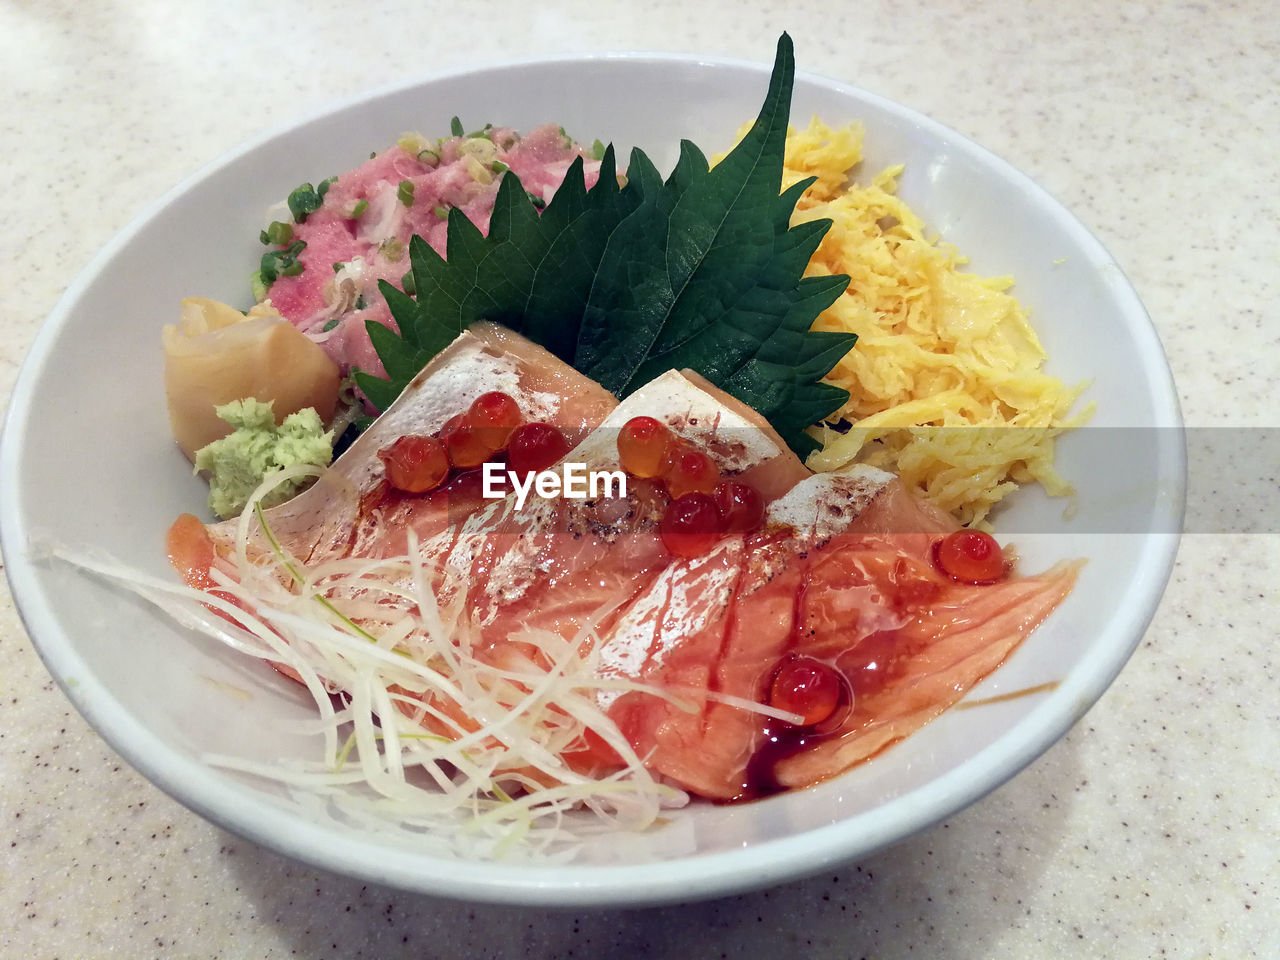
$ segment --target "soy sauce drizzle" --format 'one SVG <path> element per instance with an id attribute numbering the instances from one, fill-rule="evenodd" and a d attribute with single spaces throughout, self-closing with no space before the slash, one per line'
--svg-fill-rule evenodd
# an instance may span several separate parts
<path id="1" fill-rule="evenodd" d="M 1060 685 L 1060 681 L 1055 680 L 1009 692 L 984 698 L 972 700 L 964 700 L 954 705 L 951 709 L 956 710 L 961 710 L 984 706 L 996 703 L 1010 701 L 1038 693 L 1054 690 Z"/>
<path id="2" fill-rule="evenodd" d="M 784 761 L 824 742 L 839 738 L 873 718 L 867 714 L 859 715 L 858 706 L 895 681 L 928 640 L 908 637 L 896 629 L 881 629 L 861 637 L 856 644 L 833 661 L 825 661 L 839 678 L 841 687 L 837 706 L 828 718 L 811 726 L 798 726 L 775 720 L 765 721 L 761 742 L 746 765 L 742 793 L 729 802 L 745 802 L 766 797 L 792 789 L 778 781 L 776 771 Z M 931 574 L 922 578 L 909 576 L 910 568 L 900 559 L 881 586 L 891 596 L 894 609 L 909 617 L 917 616 L 939 599 L 945 587 Z M 806 616 L 806 595 L 811 582 L 812 559 L 805 556 L 801 584 L 796 593 L 790 639 L 779 665 L 804 650 L 812 631 Z M 763 681 L 767 691 L 779 667 Z"/>
<path id="3" fill-rule="evenodd" d="M 735 803 L 760 799 L 791 790 L 777 780 L 776 769 L 781 762 L 806 750 L 817 744 L 841 736 L 844 722 L 853 710 L 853 694 L 847 679 L 838 671 L 841 681 L 841 696 L 836 708 L 828 719 L 811 727 L 792 725 L 779 720 L 769 720 L 763 731 L 763 740 L 753 754 L 746 767 L 742 793 L 728 802 Z"/>
<path id="4" fill-rule="evenodd" d="M 775 772 L 780 762 L 822 741 L 836 737 L 853 709 L 854 693 L 847 676 L 833 664 L 829 664 L 840 682 L 840 693 L 834 710 L 822 721 L 810 726 L 801 726 L 774 719 L 767 720 L 762 732 L 762 740 L 746 765 L 742 793 L 728 802 L 735 803 L 758 799 L 786 791 L 787 787 L 778 782 Z M 787 648 L 777 667 L 762 679 L 762 687 L 767 693 L 783 664 L 801 648 L 807 626 L 805 612 L 807 591 L 811 581 L 811 559 L 805 556 L 799 585 L 793 602 L 791 631 Z"/>

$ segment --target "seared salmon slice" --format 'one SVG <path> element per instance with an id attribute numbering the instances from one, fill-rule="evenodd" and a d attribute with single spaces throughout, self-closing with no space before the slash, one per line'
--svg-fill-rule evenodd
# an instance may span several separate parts
<path id="1" fill-rule="evenodd" d="M 499 647 L 523 629 L 545 629 L 567 639 L 589 626 L 603 631 L 605 612 L 621 606 L 669 565 L 671 558 L 658 536 L 658 525 L 668 498 L 657 483 L 627 478 L 626 496 L 580 499 L 531 497 L 521 508 L 514 496 L 498 501 L 455 529 L 422 546 L 425 563 L 448 570 L 465 583 L 472 616 L 486 643 Z M 741 413 L 741 403 L 714 396 L 678 371 L 669 371 L 629 396 L 563 461 L 583 465 L 587 471 L 621 471 L 617 448 L 617 433 L 628 420 L 642 414 L 660 419 L 676 434 L 705 451 L 726 475 L 751 480 L 762 476 L 779 489 L 809 474 L 776 434 L 762 432 Z"/>
<path id="2" fill-rule="evenodd" d="M 967 691 L 1002 664 L 1015 649 L 1065 599 L 1074 584 L 1080 564 L 1065 561 L 1043 573 L 988 586 L 948 584 L 938 599 L 894 631 L 872 635 L 837 658 L 836 665 L 853 684 L 852 706 L 839 726 L 807 740 L 804 748 L 782 752 L 767 770 L 758 770 L 756 788 L 808 786 L 844 771 L 908 736 L 961 700 Z"/>
<path id="3" fill-rule="evenodd" d="M 1017 578 L 986 586 L 959 584 L 937 571 L 931 561 L 931 543 L 957 525 L 913 499 L 895 478 L 870 468 L 811 477 L 770 507 L 767 530 L 753 536 L 728 538 L 703 559 L 676 562 L 620 616 L 617 628 L 603 642 L 603 670 L 667 690 L 673 701 L 644 692 L 629 692 L 610 703 L 610 714 L 652 769 L 696 794 L 722 800 L 742 799 L 783 788 L 805 786 L 838 774 L 911 733 L 960 699 L 971 687 L 997 667 L 1070 591 L 1077 567 L 1068 563 L 1037 577 Z M 809 657 L 838 671 L 843 690 L 837 713 L 814 730 L 793 727 L 735 703 L 769 704 L 771 680 L 789 657 Z"/>
<path id="4" fill-rule="evenodd" d="M 549 649 L 577 645 L 595 673 L 584 681 L 649 770 L 697 795 L 727 801 L 810 784 L 837 775 L 928 723 L 999 665 L 1071 590 L 1078 564 L 982 586 L 954 582 L 932 563 L 933 545 L 958 524 L 911 495 L 894 476 L 868 467 L 812 476 L 759 416 L 693 376 L 670 370 L 620 403 L 537 347 L 499 328 L 479 325 L 460 337 L 309 491 L 266 514 L 273 534 L 305 569 L 333 561 L 386 561 L 390 581 L 370 589 L 358 576 L 320 593 L 370 634 L 421 615 L 415 577 L 429 585 L 440 608 L 462 613 L 452 641 L 467 660 L 509 675 L 552 667 Z M 669 554 L 658 532 L 669 499 L 661 483 L 627 477 L 625 494 L 482 499 L 475 485 L 450 484 L 422 497 L 388 497 L 376 452 L 407 433 L 433 433 L 481 392 L 497 388 L 516 398 L 527 418 L 553 422 L 576 443 L 562 462 L 620 475 L 617 433 L 633 416 L 652 416 L 712 458 L 724 476 L 749 482 L 770 499 L 763 529 L 721 537 L 706 554 L 685 560 Z M 803 728 L 789 706 L 773 702 L 781 666 L 795 657 L 818 663 L 839 677 L 839 701 L 830 715 Z M 447 697 L 426 686 L 393 689 L 395 708 L 450 739 L 482 727 Z M 608 773 L 623 763 L 598 734 L 566 748 L 561 759 L 576 775 Z M 216 556 L 230 569 L 234 527 L 221 523 L 207 529 L 214 550 L 180 537 L 170 544 L 175 557 Z M 547 768 L 519 775 L 545 783 Z M 425 647 L 406 634 L 404 652 Z"/>
<path id="5" fill-rule="evenodd" d="M 613 395 L 538 345 L 498 325 L 477 322 L 428 363 L 390 407 L 343 453 L 315 484 L 291 500 L 264 512 L 280 546 L 302 562 L 311 562 L 343 556 L 367 557 L 403 551 L 409 529 L 425 540 L 484 506 L 479 485 L 467 476 L 424 495 L 399 496 L 386 485 L 377 452 L 404 435 L 432 435 L 482 393 L 501 390 L 516 400 L 527 420 L 547 422 L 558 428 L 574 444 L 584 439 L 618 404 Z M 222 557 L 231 554 L 238 520 L 211 525 L 208 532 Z"/>

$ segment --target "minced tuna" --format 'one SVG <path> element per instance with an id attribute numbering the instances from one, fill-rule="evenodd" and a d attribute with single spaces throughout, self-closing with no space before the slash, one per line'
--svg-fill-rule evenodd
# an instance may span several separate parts
<path id="1" fill-rule="evenodd" d="M 588 188 L 596 181 L 600 164 L 595 150 L 578 145 L 556 125 L 544 125 L 523 136 L 510 128 L 490 127 L 477 134 L 433 140 L 412 133 L 354 169 L 327 182 L 319 208 L 303 215 L 299 223 L 283 203 L 269 213 L 272 248 L 282 251 L 284 265 L 294 264 L 269 283 L 261 282 L 256 293 L 322 347 L 346 375 L 353 367 L 381 376 L 386 372 L 367 334 L 366 321 L 372 320 L 397 329 L 378 287 L 379 279 L 401 287 L 409 266 L 408 246 L 411 236 L 420 235 L 444 257 L 448 210 L 458 207 L 482 232 L 486 232 L 501 176 L 514 172 L 539 208 L 550 200 L 572 162 L 581 155 Z"/>

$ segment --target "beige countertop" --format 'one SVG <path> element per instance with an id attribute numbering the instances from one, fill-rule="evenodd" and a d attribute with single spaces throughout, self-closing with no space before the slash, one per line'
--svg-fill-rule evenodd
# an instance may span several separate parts
<path id="1" fill-rule="evenodd" d="M 1191 427 L 1280 428 L 1280 16 L 1272 0 L 1232 3 L 938 0 L 925 6 L 890 2 L 585 2 L 456 4 L 188 3 L 54 0 L 0 5 L 0 167 L 7 190 L 0 244 L 6 269 L 0 295 L 0 405 L 5 404 L 28 345 L 72 277 L 151 200 L 232 146 L 338 99 L 424 73 L 506 58 L 607 49 L 670 50 L 769 60 L 781 29 L 792 32 L 802 69 L 855 84 L 924 112 L 988 147 L 1043 184 L 1095 232 L 1129 274 L 1163 338 Z M 1280 957 L 1280 599 L 1280 519 L 1273 502 L 1252 536 L 1202 526 L 1184 538 L 1170 587 L 1148 633 L 1118 681 L 1064 740 L 990 797 L 893 849 L 810 879 L 727 899 L 659 909 L 552 912 L 451 903 L 377 888 L 290 862 L 205 822 L 137 776 L 75 713 L 48 675 L 24 632 L 5 587 L 0 597 L 0 957 L 726 957 L 1023 958 L 1168 957 L 1270 960 Z"/>

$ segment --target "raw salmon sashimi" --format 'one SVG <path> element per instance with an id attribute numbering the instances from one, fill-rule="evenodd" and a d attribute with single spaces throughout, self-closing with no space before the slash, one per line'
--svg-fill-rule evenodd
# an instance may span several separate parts
<path id="1" fill-rule="evenodd" d="M 514 494 L 477 507 L 458 522 L 424 522 L 447 514 L 429 495 L 396 500 L 395 513 L 373 516 L 361 491 L 377 485 L 376 451 L 402 430 L 428 428 L 469 399 L 453 389 L 453 404 L 432 414 L 414 410 L 452 392 L 438 386 L 463 361 L 455 359 L 426 371 L 416 394 L 394 406 L 309 493 L 265 513 L 267 538 L 283 545 L 296 561 L 271 564 L 277 552 L 263 547 L 257 552 L 263 564 L 233 568 L 228 581 L 247 570 L 277 605 L 292 606 L 308 594 L 364 637 L 389 645 L 408 660 L 453 672 L 446 682 L 421 675 L 398 676 L 386 689 L 387 701 L 437 735 L 464 739 L 484 727 L 483 717 L 468 715 L 460 704 L 490 698 L 499 685 L 518 693 L 504 677 L 545 675 L 568 655 L 582 666 L 593 658 L 592 637 L 605 628 L 613 610 L 644 589 L 671 561 L 657 530 L 668 497 L 656 481 L 629 483 L 625 494 L 587 499 L 531 497 L 522 505 Z M 617 439 L 619 428 L 638 413 L 658 417 L 674 434 L 704 450 L 723 474 L 781 491 L 809 474 L 774 431 L 759 426 L 756 415 L 737 401 L 706 389 L 678 371 L 670 371 L 626 398 L 563 459 L 591 470 L 610 471 L 619 467 Z M 571 767 L 551 761 L 544 750 L 542 764 L 531 772 L 525 763 L 512 772 L 541 779 L 576 774 Z M 329 684 L 343 689 L 345 665 L 313 668 Z M 579 679 L 590 689 L 601 680 L 589 671 Z M 231 524 L 213 528 L 224 539 L 234 533 Z M 307 522 L 323 524 L 323 536 L 308 532 Z M 237 529 L 241 535 L 255 526 L 247 520 Z M 575 404 L 584 402 L 581 387 L 573 393 Z M 564 744 L 566 756 L 582 744 Z M 458 346 L 461 358 L 475 353 Z"/>
<path id="2" fill-rule="evenodd" d="M 615 631 L 602 642 L 602 669 L 669 692 L 684 704 L 640 692 L 625 693 L 608 704 L 610 714 L 651 769 L 696 794 L 723 800 L 740 799 L 829 779 L 906 736 L 950 706 L 1003 661 L 1070 591 L 1078 565 L 1065 563 L 1044 574 L 979 586 L 958 583 L 938 572 L 930 558 L 931 543 L 957 525 L 914 498 L 889 473 L 857 467 L 849 474 L 821 474 L 802 482 L 770 507 L 767 527 L 760 534 L 725 538 L 708 556 L 672 563 L 649 591 L 622 613 Z M 809 658 L 835 668 L 842 686 L 838 710 L 817 729 L 796 729 L 727 701 L 770 702 L 770 682 L 788 658 Z"/>
<path id="3" fill-rule="evenodd" d="M 267 577 L 265 603 L 282 603 L 287 617 L 269 621 L 290 652 L 316 632 L 291 635 L 291 609 L 319 602 L 323 630 L 347 631 L 347 653 L 301 663 L 290 676 L 348 691 L 389 736 L 426 736 L 449 746 L 415 746 L 439 784 L 456 777 L 554 791 L 641 775 L 717 801 L 741 799 L 828 779 L 917 730 L 998 666 L 1071 590 L 1078 564 L 981 585 L 958 582 L 937 569 L 934 547 L 958 525 L 908 492 L 894 476 L 869 467 L 813 476 L 756 413 L 693 375 L 670 370 L 616 405 L 612 397 L 519 336 L 479 324 L 448 349 L 309 492 L 267 512 L 259 535 L 250 520 L 209 528 L 224 591 L 240 573 Z M 577 442 L 560 463 L 621 477 L 618 433 L 633 417 L 654 417 L 679 440 L 705 452 L 723 476 L 750 484 L 769 501 L 763 527 L 718 537 L 704 554 L 683 559 L 669 552 L 659 528 L 671 501 L 662 482 L 629 477 L 624 492 L 486 499 L 449 485 L 421 496 L 386 497 L 377 451 L 406 433 L 432 433 L 481 391 L 506 389 L 530 419 L 550 420 Z M 837 685 L 828 712 L 812 721 L 775 695 L 784 672 L 796 663 L 815 664 Z M 233 564 L 246 536 L 259 538 L 255 564 Z M 418 733 L 393 732 L 392 713 Z M 256 609 L 252 592 L 236 601 L 246 612 Z M 371 727 L 362 751 L 379 751 Z M 377 666 L 358 666 L 372 647 Z"/>
<path id="4" fill-rule="evenodd" d="M 498 643 L 515 630 L 537 625 L 567 638 L 585 625 L 586 611 L 625 601 L 671 560 L 658 535 L 658 522 L 668 499 L 658 484 L 630 479 L 625 497 L 531 499 L 520 509 L 512 496 L 469 519 L 440 561 L 456 571 L 465 567 L 474 617 L 492 643 Z M 564 461 L 583 465 L 589 471 L 620 471 L 617 432 L 630 419 L 641 414 L 658 418 L 675 434 L 705 451 L 724 474 L 755 484 L 766 482 L 785 491 L 809 473 L 775 433 L 756 428 L 739 400 L 711 393 L 679 371 L 669 371 L 626 398 L 585 441 L 566 455 Z"/>
<path id="5" fill-rule="evenodd" d="M 613 395 L 538 345 L 499 325 L 478 322 L 462 333 L 422 370 L 396 400 L 310 488 L 291 500 L 264 512 L 279 546 L 300 562 L 315 562 L 336 557 L 402 553 L 409 529 L 425 541 L 452 523 L 456 524 L 484 505 L 475 482 L 454 483 L 426 494 L 403 498 L 388 490 L 378 451 L 405 435 L 432 435 L 483 392 L 503 391 L 516 400 L 527 419 L 555 425 L 573 445 L 586 437 L 618 405 Z M 232 520 L 207 527 L 216 550 L 224 562 L 233 556 L 239 521 Z"/>
<path id="6" fill-rule="evenodd" d="M 471 654 L 496 665 L 529 665 L 545 669 L 550 659 L 529 636 L 548 636 L 585 643 L 608 628 L 613 612 L 641 591 L 670 564 L 671 558 L 660 539 L 657 527 L 669 499 L 657 483 L 631 480 L 624 496 L 579 499 L 532 497 L 522 505 L 511 495 L 470 516 L 466 522 L 420 544 L 419 554 L 425 569 L 437 572 L 437 593 L 445 606 L 466 605 Z M 622 425 L 640 413 L 660 419 L 677 435 L 704 448 L 725 474 L 782 488 L 799 481 L 809 473 L 775 433 L 757 428 L 740 402 L 712 394 L 678 371 L 670 371 L 633 393 L 564 460 L 595 471 L 618 470 L 617 434 Z"/>

